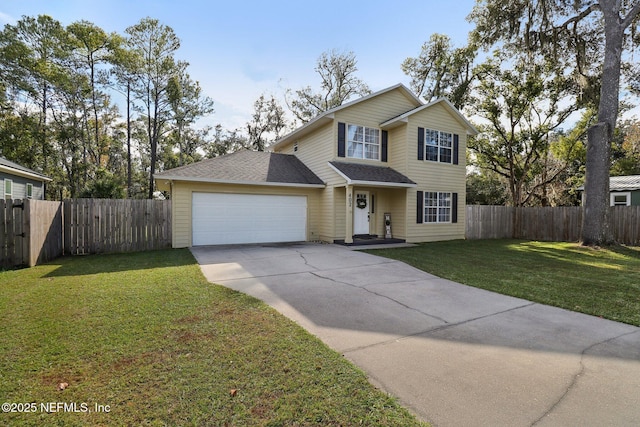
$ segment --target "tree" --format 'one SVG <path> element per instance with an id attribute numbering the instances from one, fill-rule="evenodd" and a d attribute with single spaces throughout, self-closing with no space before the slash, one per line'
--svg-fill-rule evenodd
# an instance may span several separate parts
<path id="1" fill-rule="evenodd" d="M 249 143 L 246 137 L 242 134 L 241 130 L 237 129 L 230 131 L 223 129 L 222 125 L 219 124 L 215 126 L 213 139 L 205 148 L 205 154 L 207 158 L 212 158 L 249 148 Z"/>
<path id="2" fill-rule="evenodd" d="M 251 121 L 247 123 L 248 142 L 256 151 L 264 151 L 266 145 L 279 139 L 282 135 L 282 131 L 288 127 L 283 108 L 272 95 L 268 100 L 263 93 L 254 103 L 254 111 Z M 269 134 L 272 138 L 267 138 Z"/>
<path id="3" fill-rule="evenodd" d="M 595 75 L 599 78 L 600 88 L 597 100 L 598 121 L 589 129 L 586 165 L 585 200 L 582 233 L 582 240 L 584 245 L 601 245 L 613 242 L 613 237 L 608 225 L 609 201 L 609 173 L 611 142 L 618 117 L 621 64 L 626 30 L 630 27 L 637 27 L 636 17 L 640 11 L 640 1 L 602 0 L 577 1 L 571 0 L 553 0 L 504 2 L 500 0 L 479 0 L 469 18 L 476 23 L 475 39 L 486 47 L 501 41 L 527 52 L 542 51 L 557 62 L 572 70 L 576 79 L 583 81 L 587 89 L 591 89 L 590 78 L 594 75 L 584 71 L 591 63 L 596 70 Z M 602 53 L 603 61 L 593 60 L 598 52 Z"/>
<path id="4" fill-rule="evenodd" d="M 549 63 L 536 64 L 523 58 L 516 58 L 512 69 L 504 70 L 499 67 L 499 61 L 485 65 L 484 77 L 478 87 L 474 103 L 475 112 L 489 123 L 479 126 L 480 134 L 469 140 L 469 147 L 477 166 L 503 177 L 508 183 L 508 188 L 512 206 L 521 206 L 531 204 L 538 188 L 543 188 L 556 179 L 562 169 L 561 167 L 548 174 L 550 138 L 553 132 L 566 120 L 576 107 L 571 104 L 564 108 L 559 106 L 573 90 L 567 80 L 557 76 Z M 541 200 L 542 204 L 548 203 L 542 195 Z"/>
<path id="5" fill-rule="evenodd" d="M 320 92 L 314 92 L 310 85 L 294 92 L 288 90 L 286 94 L 286 101 L 289 108 L 296 118 L 303 123 L 308 122 L 320 113 L 341 105 L 355 96 L 364 96 L 371 93 L 369 87 L 361 80 L 355 76 L 357 70 L 357 61 L 354 52 L 343 53 L 336 50 L 322 53 L 318 59 L 315 69 L 321 79 Z"/>
<path id="6" fill-rule="evenodd" d="M 132 119 L 131 108 L 133 100 L 133 95 L 131 89 L 133 84 L 136 80 L 137 73 L 140 68 L 138 65 L 139 58 L 134 51 L 127 48 L 126 44 L 120 44 L 114 51 L 112 59 L 112 67 L 110 71 L 111 76 L 107 77 L 109 79 L 114 78 L 113 88 L 125 96 L 126 100 L 126 130 L 127 162 L 127 196 L 132 197 L 133 175 L 132 148 Z"/>
<path id="7" fill-rule="evenodd" d="M 453 48 L 449 36 L 440 34 L 433 34 L 427 42 L 423 44 L 420 55 L 416 58 L 407 58 L 401 65 L 402 71 L 411 78 L 410 87 L 415 93 L 429 101 L 445 96 L 456 108 L 461 109 L 468 103 L 470 91 L 473 82 L 478 78 L 482 68 L 473 66 L 477 53 L 477 48 L 471 44 L 461 48 Z"/>
<path id="8" fill-rule="evenodd" d="M 505 185 L 500 176 L 489 171 L 483 171 L 483 173 L 474 172 L 467 174 L 466 181 L 466 205 L 504 205 L 508 200 L 509 196 Z"/>
<path id="9" fill-rule="evenodd" d="M 93 135 L 94 145 L 98 155 L 97 162 L 102 168 L 108 160 L 107 156 L 109 149 L 106 138 L 100 138 L 100 123 L 99 114 L 102 109 L 109 105 L 108 95 L 98 89 L 98 84 L 100 67 L 113 62 L 113 57 L 121 42 L 121 37 L 115 34 L 108 34 L 94 24 L 86 21 L 73 22 L 67 27 L 73 46 L 73 53 L 78 71 L 83 70 L 87 78 L 91 94 L 91 107 L 93 115 Z"/>
<path id="10" fill-rule="evenodd" d="M 13 82 L 14 86 L 18 90 L 37 106 L 39 113 L 37 134 L 33 137 L 39 142 L 38 157 L 38 169 L 47 173 L 51 164 L 49 160 L 53 153 L 53 149 L 47 133 L 48 114 L 54 89 L 67 77 L 63 65 L 64 60 L 69 56 L 69 41 L 63 26 L 56 20 L 46 15 L 41 15 L 36 18 L 30 17 L 24 17 L 14 25 L 6 25 L 0 38 L 2 45 L 0 49 L 0 56 L 5 76 L 12 75 L 6 82 Z"/>
<path id="11" fill-rule="evenodd" d="M 636 120 L 627 120 L 622 122 L 616 130 L 612 144 L 612 161 L 611 176 L 632 175 L 636 175 L 640 174 L 640 122 Z"/>
<path id="12" fill-rule="evenodd" d="M 193 155 L 198 147 L 193 147 L 193 142 L 201 141 L 201 138 L 194 138 L 195 133 L 188 135 L 189 127 L 202 117 L 212 113 L 213 111 L 213 101 L 202 94 L 202 90 L 198 82 L 194 82 L 190 77 L 188 73 L 184 72 L 181 74 L 175 75 L 169 79 L 167 91 L 169 101 L 173 115 L 174 130 L 173 128 L 174 139 L 178 148 L 178 167 L 187 163 L 187 157 L 193 159 Z"/>
<path id="13" fill-rule="evenodd" d="M 137 58 L 135 62 L 138 67 L 132 89 L 138 99 L 142 104 L 141 112 L 146 118 L 148 144 L 150 153 L 148 198 L 153 198 L 154 186 L 154 179 L 157 163 L 158 145 L 162 136 L 169 130 L 166 125 L 172 117 L 171 105 L 168 93 L 169 82 L 173 76 L 184 73 L 187 63 L 176 61 L 174 55 L 180 46 L 180 41 L 171 28 L 161 24 L 157 19 L 144 18 L 137 24 L 126 29 L 128 47 Z"/>

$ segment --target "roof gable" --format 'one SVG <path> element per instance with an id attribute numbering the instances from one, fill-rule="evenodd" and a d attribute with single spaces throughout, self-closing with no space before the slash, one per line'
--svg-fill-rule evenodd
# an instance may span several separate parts
<path id="1" fill-rule="evenodd" d="M 444 107 L 452 116 L 457 121 L 467 130 L 467 134 L 476 135 L 479 133 L 474 126 L 464 117 L 460 111 L 453 106 L 450 101 L 445 98 L 440 98 L 428 103 L 420 106 L 403 114 L 380 124 L 380 127 L 384 129 L 391 129 L 408 122 L 408 118 L 413 115 L 422 111 L 432 108 L 437 105 Z"/>
<path id="2" fill-rule="evenodd" d="M 245 150 L 183 166 L 155 174 L 154 179 L 174 180 L 204 182 L 263 185 L 300 186 L 324 187 L 325 183 L 295 156 L 268 152 L 249 151 Z"/>
<path id="3" fill-rule="evenodd" d="M 310 121 L 282 138 L 274 144 L 273 149 L 278 149 L 288 144 L 322 126 L 332 121 L 335 117 L 335 113 L 376 98 L 395 90 L 400 91 L 416 108 L 424 104 L 411 90 L 402 84 L 397 84 L 387 88 L 357 99 L 326 111 L 320 114 Z"/>

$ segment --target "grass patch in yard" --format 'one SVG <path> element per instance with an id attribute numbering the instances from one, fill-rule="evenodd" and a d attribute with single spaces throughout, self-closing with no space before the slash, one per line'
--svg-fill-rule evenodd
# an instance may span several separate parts
<path id="1" fill-rule="evenodd" d="M 640 326 L 640 249 L 621 246 L 605 249 L 583 247 L 576 243 L 524 241 L 516 240 L 459 240 L 421 244 L 415 247 L 366 251 L 374 254 L 403 261 L 422 270 L 447 279 L 468 285 L 500 293 L 630 324 Z"/>
<path id="2" fill-rule="evenodd" d="M 0 394 L 3 402 L 36 405 L 33 413 L 0 413 L 0 423 L 7 425 L 175 425 L 211 426 L 360 425 L 400 426 L 423 425 L 393 399 L 371 386 L 362 372 L 301 328 L 256 299 L 220 286 L 208 284 L 188 250 L 170 250 L 144 253 L 64 258 L 46 265 L 21 270 L 0 272 Z M 65 412 L 62 406 L 47 414 L 42 405 L 51 402 L 76 404 L 65 409 L 79 412 Z M 63 392 L 55 388 L 62 382 L 70 384 Z M 109 412 L 95 412 L 96 405 L 109 408 Z"/>

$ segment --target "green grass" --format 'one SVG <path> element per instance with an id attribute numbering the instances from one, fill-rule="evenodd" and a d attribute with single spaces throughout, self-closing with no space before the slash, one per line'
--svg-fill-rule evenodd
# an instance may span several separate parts
<path id="1" fill-rule="evenodd" d="M 2 402 L 36 404 L 36 413 L 0 413 L 1 425 L 128 425 L 259 426 L 364 425 L 401 426 L 422 425 L 392 398 L 370 386 L 364 373 L 295 324 L 256 299 L 207 282 L 187 249 L 133 254 L 64 258 L 49 264 L 22 270 L 0 272 L 0 395 Z M 51 402 L 75 403 L 78 411 L 86 409 L 92 412 L 44 412 L 42 405 Z M 109 406 L 109 412 L 94 412 L 96 404 Z M 70 385 L 65 391 L 57 391 L 57 385 L 63 381 Z"/>
<path id="2" fill-rule="evenodd" d="M 385 249 L 367 251 L 375 254 L 403 261 L 420 269 L 441 277 L 472 286 L 545 304 L 585 313 L 633 325 L 640 326 L 640 249 L 620 246 L 606 249 L 583 247 L 575 243 L 542 242 L 511 240 L 459 240 L 455 241 L 428 243 L 409 248 Z"/>

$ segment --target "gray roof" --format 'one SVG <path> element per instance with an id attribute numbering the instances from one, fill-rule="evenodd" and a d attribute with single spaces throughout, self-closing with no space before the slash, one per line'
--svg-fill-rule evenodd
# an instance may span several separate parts
<path id="1" fill-rule="evenodd" d="M 28 176 L 37 180 L 44 181 L 51 181 L 51 178 L 47 177 L 47 176 L 35 171 L 8 160 L 4 157 L 0 157 L 0 169 L 8 170 L 22 176 Z"/>
<path id="2" fill-rule="evenodd" d="M 353 184 L 364 184 L 369 183 L 375 185 L 382 185 L 406 187 L 413 187 L 417 184 L 401 173 L 389 167 L 371 165 L 359 163 L 352 163 L 331 161 L 330 165 L 349 182 Z"/>
<path id="3" fill-rule="evenodd" d="M 636 190 L 640 189 L 640 175 L 631 175 L 627 176 L 620 176 L 610 177 L 610 191 Z"/>
<path id="4" fill-rule="evenodd" d="M 250 151 L 246 150 L 206 160 L 161 172 L 154 175 L 155 179 L 177 180 L 207 182 L 243 184 L 324 187 L 324 182 L 296 157 L 291 155 L 267 152 Z"/>
<path id="5" fill-rule="evenodd" d="M 616 176 L 610 177 L 610 191 L 627 191 L 640 190 L 640 175 L 629 175 L 627 176 Z M 578 187 L 578 191 L 584 191 L 584 185 Z"/>

